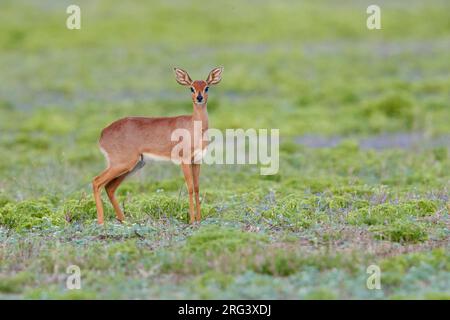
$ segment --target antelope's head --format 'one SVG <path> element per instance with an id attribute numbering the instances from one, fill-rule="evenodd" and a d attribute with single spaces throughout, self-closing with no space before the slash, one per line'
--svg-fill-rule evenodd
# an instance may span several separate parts
<path id="1" fill-rule="evenodd" d="M 217 67 L 212 70 L 209 74 L 206 80 L 198 80 L 192 81 L 188 73 L 183 70 L 178 68 L 174 68 L 176 80 L 180 85 L 187 86 L 190 88 L 192 100 L 195 106 L 201 107 L 205 105 L 207 101 L 208 97 L 209 86 L 217 84 L 221 81 L 221 76 L 223 71 L 223 67 Z"/>

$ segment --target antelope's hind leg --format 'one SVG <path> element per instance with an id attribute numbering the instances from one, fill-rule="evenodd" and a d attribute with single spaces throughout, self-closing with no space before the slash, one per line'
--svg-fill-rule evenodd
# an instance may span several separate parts
<path id="1" fill-rule="evenodd" d="M 115 193 L 117 189 L 120 185 L 125 179 L 126 177 L 131 175 L 141 168 L 145 165 L 142 155 L 140 161 L 136 164 L 132 170 L 117 177 L 112 180 L 106 184 L 105 188 L 109 199 L 114 208 L 114 209 L 116 213 L 117 220 L 121 222 L 124 221 L 125 217 L 115 196 Z"/>
<path id="2" fill-rule="evenodd" d="M 116 178 L 121 176 L 132 170 L 136 163 L 136 160 L 132 163 L 119 165 L 111 166 L 102 172 L 101 174 L 94 178 L 92 183 L 95 202 L 96 202 L 98 221 L 99 224 L 103 224 L 104 220 L 103 206 L 102 203 L 101 196 L 100 192 L 101 188 Z"/>
<path id="3" fill-rule="evenodd" d="M 118 221 L 122 222 L 125 218 L 123 213 L 117 200 L 115 197 L 115 191 L 124 180 L 128 174 L 129 173 L 125 173 L 120 176 L 116 178 L 115 178 L 106 184 L 105 189 L 107 193 L 109 199 L 116 213 L 116 217 Z"/>

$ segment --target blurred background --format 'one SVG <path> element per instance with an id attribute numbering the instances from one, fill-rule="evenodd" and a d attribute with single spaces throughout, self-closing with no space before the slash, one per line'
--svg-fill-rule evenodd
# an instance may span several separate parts
<path id="1" fill-rule="evenodd" d="M 175 297 L 239 297 L 268 298 L 293 297 L 386 297 L 448 292 L 448 270 L 438 263 L 450 258 L 440 251 L 427 258 L 435 275 L 424 288 L 419 274 L 411 275 L 409 284 L 400 280 L 406 270 L 394 267 L 422 260 L 422 255 L 411 260 L 387 261 L 383 267 L 392 269 L 391 288 L 383 293 L 368 292 L 354 280 L 365 282 L 365 266 L 356 277 L 354 268 L 368 251 L 363 248 L 355 261 L 346 252 L 341 260 L 303 259 L 305 245 L 311 253 L 334 244 L 336 252 L 361 245 L 391 245 L 394 251 L 373 251 L 376 259 L 404 253 L 408 244 L 420 243 L 421 248 L 448 247 L 448 209 L 450 125 L 450 1 L 376 1 L 381 9 L 381 30 L 366 29 L 367 7 L 375 1 L 289 1 L 246 0 L 232 1 L 1 0 L 0 11 L 0 232 L 4 240 L 2 274 L 16 281 L 0 288 L 30 297 L 54 297 L 64 291 L 58 281 L 50 277 L 56 264 L 63 265 L 71 259 L 67 252 L 73 252 L 79 265 L 93 271 L 85 297 Z M 208 106 L 211 128 L 279 128 L 281 139 L 280 174 L 262 178 L 257 167 L 215 166 L 202 168 L 202 196 L 207 226 L 217 224 L 219 229 L 193 230 L 184 227 L 187 207 L 182 175 L 176 166 L 158 163 L 149 166 L 119 189 L 120 202 L 129 205 L 125 212 L 133 225 L 95 230 L 96 213 L 89 182 L 106 166 L 96 144 L 101 130 L 112 121 L 123 116 L 171 116 L 192 112 L 189 90 L 175 83 L 173 66 L 182 67 L 195 79 L 205 79 L 210 69 L 221 64 L 225 68 L 221 84 L 211 88 Z M 99 290 L 95 272 L 108 267 L 118 281 L 127 278 L 130 288 L 104 280 L 105 290 Z M 66 29 L 67 8 L 71 3 L 81 7 L 81 30 Z M 169 281 L 157 289 L 136 270 L 156 265 L 163 265 L 153 273 Z M 266 248 L 255 261 L 243 252 L 241 260 L 234 258 L 240 245 Z M 198 246 L 203 250 L 224 251 L 226 256 L 196 256 Z M 30 238 L 37 244 L 28 256 L 17 255 Z M 12 239 L 6 230 L 27 230 L 32 233 Z M 45 237 L 55 237 L 67 245 L 54 249 Z M 307 265 L 312 268 L 297 277 L 298 267 Z M 183 254 L 177 248 L 187 238 L 189 244 Z M 105 201 L 109 219 L 113 219 L 112 207 Z M 225 225 L 239 231 L 221 231 Z M 379 212 L 375 219 L 366 212 Z M 65 231 L 51 235 L 54 230 Z"/>
<path id="2" fill-rule="evenodd" d="M 71 1 L 5 1 L 1 5 L 0 105 L 1 145 L 5 155 L 0 161 L 0 167 L 12 172 L 18 163 L 46 163 L 50 154 L 54 159 L 64 154 L 65 159 L 75 164 L 102 162 L 96 143 L 101 129 L 117 118 L 130 115 L 169 116 L 192 112 L 188 91 L 174 82 L 173 65 L 187 69 L 193 78 L 204 79 L 212 67 L 219 65 L 225 66 L 224 80 L 219 87 L 213 88 L 208 107 L 211 126 L 217 128 L 279 128 L 283 141 L 310 146 L 335 146 L 344 137 L 356 138 L 366 147 L 448 146 L 450 127 L 449 97 L 450 93 L 450 24 L 447 13 L 449 6 L 448 1 L 380 1 L 382 30 L 368 30 L 366 25 L 368 1 L 231 1 L 221 2 L 199 1 L 78 1 L 81 11 L 81 30 L 66 29 L 67 9 Z"/>
<path id="3" fill-rule="evenodd" d="M 213 91 L 208 105 L 212 126 L 218 128 L 279 128 L 283 137 L 299 137 L 301 143 L 333 144 L 333 140 L 322 140 L 319 136 L 373 135 L 396 132 L 413 134 L 392 138 L 410 140 L 419 135 L 448 135 L 450 129 L 449 94 L 450 26 L 447 1 L 381 1 L 382 30 L 368 30 L 366 25 L 368 1 L 229 1 L 225 2 L 189 1 L 142 2 L 138 1 L 78 1 L 81 11 L 82 30 L 67 30 L 66 25 L 66 9 L 72 1 L 4 1 L 1 5 L 0 107 L 3 145 L 9 143 L 8 148 L 30 150 L 32 159 L 37 160 L 31 149 L 42 147 L 47 153 L 58 146 L 77 161 L 96 157 L 97 151 L 95 142 L 101 129 L 116 118 L 127 115 L 174 115 L 191 112 L 187 90 L 175 84 L 172 66 L 184 67 L 194 78 L 203 79 L 212 67 L 222 64 L 225 68 L 224 81 Z M 26 155 L 21 152 L 20 159 L 25 160 Z"/>

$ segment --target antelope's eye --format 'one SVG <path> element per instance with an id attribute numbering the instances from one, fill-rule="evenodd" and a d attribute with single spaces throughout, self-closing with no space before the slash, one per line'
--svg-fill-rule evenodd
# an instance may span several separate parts
<path id="1" fill-rule="evenodd" d="M 208 92 L 209 87 L 206 87 L 205 90 L 205 92 Z"/>
<path id="2" fill-rule="evenodd" d="M 190 88 L 190 89 L 193 94 L 195 91 L 193 87 Z"/>

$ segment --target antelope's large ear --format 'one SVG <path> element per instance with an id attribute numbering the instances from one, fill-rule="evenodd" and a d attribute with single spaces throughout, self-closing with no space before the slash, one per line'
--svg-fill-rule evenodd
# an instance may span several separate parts
<path id="1" fill-rule="evenodd" d="M 222 67 L 216 67 L 218 68 L 214 68 L 209 74 L 206 81 L 208 85 L 213 85 L 219 83 L 221 80 L 221 76 L 224 68 Z"/>
<path id="2" fill-rule="evenodd" d="M 176 78 L 176 80 L 180 85 L 189 86 L 192 84 L 192 81 L 188 73 L 185 71 L 181 69 L 175 67 L 174 69 Z"/>

